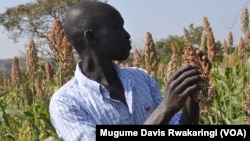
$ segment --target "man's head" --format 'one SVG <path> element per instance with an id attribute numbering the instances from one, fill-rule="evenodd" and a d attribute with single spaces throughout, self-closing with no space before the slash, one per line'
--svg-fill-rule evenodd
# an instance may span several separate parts
<path id="1" fill-rule="evenodd" d="M 69 9 L 65 17 L 63 24 L 65 33 L 67 37 L 74 47 L 79 54 L 84 51 L 85 47 L 92 47 L 98 53 L 102 55 L 106 59 L 107 57 L 113 60 L 123 60 L 127 58 L 129 54 L 131 48 L 129 38 L 130 40 L 130 36 L 127 32 L 123 27 L 124 22 L 119 12 L 113 7 L 105 3 L 99 2 L 83 2 L 74 5 Z"/>

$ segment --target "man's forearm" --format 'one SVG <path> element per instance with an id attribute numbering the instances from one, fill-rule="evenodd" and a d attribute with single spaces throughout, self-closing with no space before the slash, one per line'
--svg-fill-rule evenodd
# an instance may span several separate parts
<path id="1" fill-rule="evenodd" d="M 180 124 L 182 125 L 187 124 L 198 124 L 199 120 L 199 114 L 200 116 L 199 111 L 200 113 L 199 103 L 190 97 L 188 97 L 188 98 L 185 105 L 183 109 L 182 115 L 180 120 Z"/>
<path id="2" fill-rule="evenodd" d="M 160 104 L 150 116 L 144 123 L 145 124 L 150 125 L 154 125 L 152 124 L 157 125 L 164 124 L 166 125 L 170 120 L 174 114 L 175 113 L 171 111 L 171 108 L 168 108 L 162 104 Z"/>

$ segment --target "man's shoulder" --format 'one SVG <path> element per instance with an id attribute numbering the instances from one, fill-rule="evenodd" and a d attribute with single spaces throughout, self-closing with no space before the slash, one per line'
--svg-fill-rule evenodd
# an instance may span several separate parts
<path id="1" fill-rule="evenodd" d="M 75 90 L 77 90 L 72 87 L 75 87 L 75 81 L 77 81 L 73 78 L 67 82 L 60 87 L 57 88 L 54 92 L 51 98 L 52 99 L 59 99 L 65 97 L 69 97 L 70 92 L 71 93 L 70 91 Z"/>
<path id="2" fill-rule="evenodd" d="M 144 75 L 148 75 L 148 73 L 145 69 L 137 67 L 123 67 L 125 68 L 121 68 L 121 71 L 124 73 L 141 74 Z"/>
<path id="3" fill-rule="evenodd" d="M 139 81 L 149 82 L 150 79 L 152 79 L 148 72 L 145 69 L 136 67 L 128 67 L 124 68 L 121 68 L 120 70 L 120 74 L 124 77 L 128 78 L 132 80 Z"/>

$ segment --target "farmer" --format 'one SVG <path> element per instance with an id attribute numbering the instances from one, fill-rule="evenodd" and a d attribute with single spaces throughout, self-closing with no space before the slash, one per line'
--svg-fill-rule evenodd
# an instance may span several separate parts
<path id="1" fill-rule="evenodd" d="M 150 77 L 144 69 L 132 67 L 128 68 L 121 68 L 112 61 L 122 61 L 128 58 L 131 50 L 130 35 L 123 27 L 124 23 L 122 16 L 115 8 L 108 4 L 100 2 L 82 2 L 74 5 L 68 10 L 63 23 L 64 30 L 67 37 L 70 42 L 79 55 L 80 59 L 76 66 L 74 77 L 57 91 L 51 98 L 49 110 L 50 112 L 51 122 L 60 138 L 66 141 L 95 141 L 96 125 L 107 124 L 113 125 L 122 124 L 132 125 L 145 124 L 157 125 L 162 124 L 198 124 L 199 114 L 199 104 L 192 98 L 192 94 L 199 88 L 197 83 L 200 79 L 198 70 L 189 65 L 183 66 L 176 71 L 168 81 L 166 93 L 162 95 L 159 87 L 154 79 Z"/>

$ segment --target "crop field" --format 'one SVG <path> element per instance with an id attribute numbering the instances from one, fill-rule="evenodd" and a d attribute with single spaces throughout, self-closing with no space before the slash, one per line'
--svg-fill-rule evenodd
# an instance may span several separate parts
<path id="1" fill-rule="evenodd" d="M 156 80 L 160 87 L 164 96 L 167 81 L 174 71 L 182 65 L 189 63 L 194 65 L 200 70 L 202 78 L 201 86 L 201 90 L 197 92 L 197 99 L 200 104 L 200 115 L 199 124 L 210 125 L 225 125 L 250 124 L 250 65 L 249 59 L 250 53 L 250 35 L 248 13 L 247 9 L 242 13 L 241 18 L 242 31 L 245 36 L 241 38 L 238 44 L 233 46 L 233 33 L 229 32 L 227 40 L 221 43 L 214 38 L 213 33 L 213 29 L 210 25 L 209 20 L 203 16 L 202 34 L 199 38 L 201 39 L 198 45 L 193 43 L 193 38 L 185 27 L 184 29 L 181 43 L 173 39 L 168 47 L 170 52 L 164 54 L 165 46 L 161 46 L 153 41 L 153 36 L 149 31 L 145 35 L 145 45 L 143 49 L 132 48 L 130 57 L 124 62 L 113 62 L 123 67 L 139 67 L 143 68 Z M 32 40 L 29 42 L 25 56 L 23 57 L 26 61 L 26 69 L 20 69 L 20 57 L 14 57 L 10 75 L 0 76 L 0 140 L 3 141 L 25 141 L 58 140 L 56 133 L 50 122 L 48 110 L 49 102 L 51 97 L 56 90 L 65 83 L 73 76 L 78 57 L 66 38 L 62 29 L 62 24 L 60 20 L 55 20 L 49 34 L 49 49 L 50 59 L 44 61 L 38 54 L 37 44 Z M 205 57 L 199 56 L 200 53 L 204 53 Z M 202 52 L 197 52 L 197 48 Z"/>

